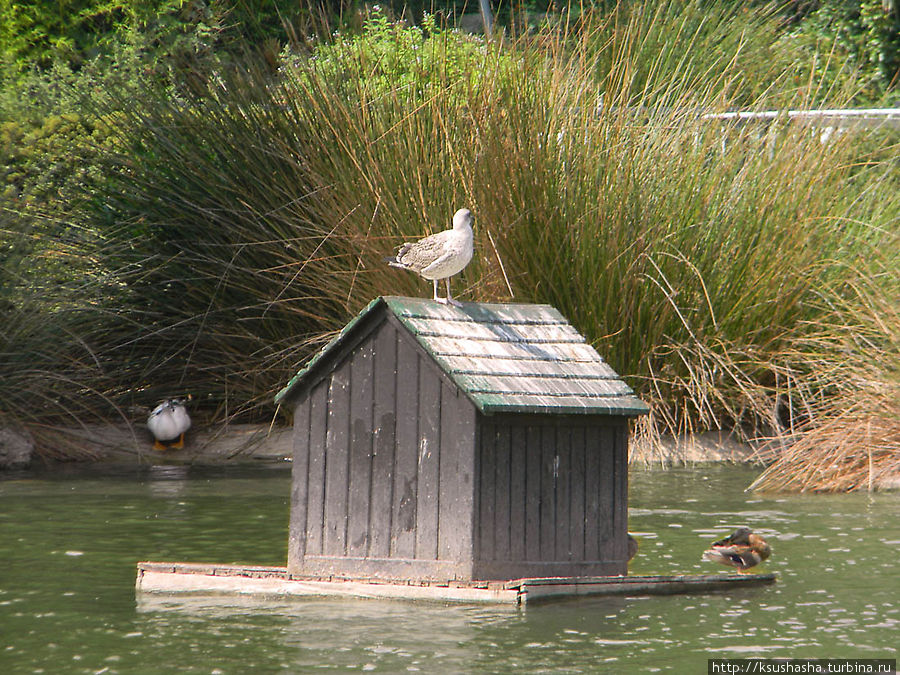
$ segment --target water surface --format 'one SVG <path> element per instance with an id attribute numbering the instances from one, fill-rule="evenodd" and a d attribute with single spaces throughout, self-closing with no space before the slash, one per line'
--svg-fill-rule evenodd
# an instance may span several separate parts
<path id="1" fill-rule="evenodd" d="M 173 467 L 73 470 L 0 476 L 0 673 L 300 673 L 315 670 L 395 672 L 706 672 L 707 657 L 897 658 L 900 629 L 900 584 L 896 572 L 900 533 L 900 494 L 810 495 L 755 495 L 742 492 L 756 473 L 744 467 L 717 466 L 669 471 L 632 469 L 629 524 L 642 546 L 630 569 L 633 574 L 711 573 L 725 569 L 699 560 L 704 546 L 740 524 L 748 524 L 769 537 L 774 556 L 758 570 L 778 572 L 779 580 L 774 586 L 700 595 L 574 600 L 521 610 L 505 607 L 377 600 L 190 598 L 134 594 L 135 562 L 149 559 L 282 565 L 285 561 L 290 481 L 289 470 L 268 468 L 210 469 Z"/>

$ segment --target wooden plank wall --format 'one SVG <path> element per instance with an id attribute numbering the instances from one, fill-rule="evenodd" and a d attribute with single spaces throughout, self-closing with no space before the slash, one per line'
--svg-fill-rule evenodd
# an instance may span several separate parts
<path id="1" fill-rule="evenodd" d="M 403 329 L 386 319 L 369 337 L 348 351 L 328 376 L 297 402 L 295 412 L 295 440 L 288 568 L 293 572 L 393 578 L 469 578 L 473 554 L 474 462 L 475 409 L 471 402 L 450 383 Z"/>
<path id="2" fill-rule="evenodd" d="M 592 418 L 554 418 L 550 416 L 499 416 L 481 420 L 476 537 L 476 578 L 509 578 L 533 576 L 593 574 L 600 575 L 624 573 L 626 569 L 627 479 L 627 422 Z"/>

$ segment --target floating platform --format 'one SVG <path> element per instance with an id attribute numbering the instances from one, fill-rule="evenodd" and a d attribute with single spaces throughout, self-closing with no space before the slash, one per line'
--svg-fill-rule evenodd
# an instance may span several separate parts
<path id="1" fill-rule="evenodd" d="M 411 581 L 404 583 L 395 580 L 357 579 L 338 577 L 321 578 L 290 575 L 284 567 L 192 563 L 138 562 L 136 589 L 139 593 L 243 594 L 274 597 L 331 596 L 370 598 L 389 598 L 451 602 L 523 605 L 540 601 L 587 596 L 616 595 L 634 596 L 701 593 L 775 583 L 775 573 L 750 574 L 522 578 L 508 581 Z"/>

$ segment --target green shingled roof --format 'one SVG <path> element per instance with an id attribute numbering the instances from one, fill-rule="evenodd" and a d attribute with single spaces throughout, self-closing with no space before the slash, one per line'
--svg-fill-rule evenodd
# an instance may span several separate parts
<path id="1" fill-rule="evenodd" d="M 383 306 L 395 316 L 439 366 L 470 399 L 482 413 L 512 412 L 523 413 L 584 413 L 634 416 L 648 412 L 648 408 L 555 308 L 547 305 L 464 303 L 460 308 L 423 299 L 399 297 L 385 297 L 374 300 L 303 368 L 275 398 L 279 403 L 323 361 L 338 345 L 352 337 L 361 321 Z"/>

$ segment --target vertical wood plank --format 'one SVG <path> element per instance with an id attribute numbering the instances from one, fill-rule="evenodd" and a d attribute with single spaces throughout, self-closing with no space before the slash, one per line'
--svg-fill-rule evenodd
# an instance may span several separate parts
<path id="1" fill-rule="evenodd" d="M 326 443 L 328 407 L 327 396 L 329 384 L 327 379 L 317 385 L 310 394 L 310 414 L 308 488 L 308 497 L 306 554 L 321 555 L 323 551 L 325 508 Z"/>
<path id="2" fill-rule="evenodd" d="M 585 545 L 584 553 L 585 559 L 595 561 L 600 559 L 600 539 L 601 495 L 602 487 L 600 461 L 602 452 L 600 432 L 596 425 L 592 424 L 586 429 L 585 438 Z"/>
<path id="3" fill-rule="evenodd" d="M 571 451 L 571 430 L 569 426 L 561 425 L 556 428 L 556 446 L 558 461 L 557 465 L 558 471 L 556 505 L 556 530 L 555 559 L 569 561 L 572 557 L 572 546 L 570 536 L 570 499 L 571 463 L 570 459 Z"/>
<path id="4" fill-rule="evenodd" d="M 510 560 L 510 522 L 511 518 L 510 491 L 510 432 L 508 423 L 495 424 L 495 493 L 494 534 L 495 544 L 494 559 L 499 560 Z"/>
<path id="5" fill-rule="evenodd" d="M 628 474 L 627 451 L 628 429 L 626 422 L 617 422 L 615 426 L 615 453 L 614 457 L 616 477 L 614 499 L 615 508 L 613 521 L 614 541 L 615 539 L 614 559 L 627 561 L 627 492 Z"/>
<path id="6" fill-rule="evenodd" d="M 495 539 L 494 535 L 495 509 L 496 447 L 495 449 L 496 436 L 495 423 L 484 420 L 481 427 L 479 471 L 480 476 L 479 515 L 479 556 L 481 560 L 495 560 Z"/>
<path id="7" fill-rule="evenodd" d="M 373 557 L 388 557 L 390 553 L 393 491 L 394 483 L 394 448 L 396 429 L 397 336 L 396 328 L 385 322 L 374 339 L 373 388 L 373 445 L 371 502 L 369 518 L 370 537 L 369 555 Z"/>
<path id="8" fill-rule="evenodd" d="M 372 467 L 373 364 L 372 339 L 358 346 L 350 361 L 351 382 L 350 387 L 350 426 L 347 537 L 347 554 L 356 557 L 364 557 L 368 554 L 369 534 L 369 519 Z"/>
<path id="9" fill-rule="evenodd" d="M 605 425 L 599 428 L 600 442 L 600 464 L 599 481 L 600 503 L 598 524 L 600 548 L 599 553 L 601 560 L 610 560 L 614 554 L 613 522 L 615 511 L 615 497 L 614 482 L 615 478 L 614 449 L 615 438 L 612 428 Z"/>
<path id="10" fill-rule="evenodd" d="M 543 468 L 542 463 L 542 450 L 540 429 L 535 426 L 526 426 L 526 457 L 525 492 L 526 496 L 525 511 L 525 551 L 526 559 L 530 561 L 538 561 L 542 559 L 541 552 L 541 511 Z"/>
<path id="11" fill-rule="evenodd" d="M 510 559 L 518 561 L 527 561 L 526 546 L 526 531 L 527 517 L 526 513 L 528 501 L 526 489 L 527 451 L 527 441 L 525 427 L 520 423 L 515 423 L 510 429 Z"/>
<path id="12" fill-rule="evenodd" d="M 419 367 L 419 415 L 418 474 L 416 545 L 416 559 L 436 559 L 438 546 L 439 483 L 440 452 L 441 382 L 439 375 L 430 367 Z"/>
<path id="13" fill-rule="evenodd" d="M 294 411 L 294 426 L 292 432 L 293 449 L 292 458 L 292 483 L 289 528 L 288 557 L 287 565 L 290 572 L 298 572 L 305 556 L 308 502 L 309 441 L 310 401 L 309 397 L 305 397 L 296 404 Z"/>
<path id="14" fill-rule="evenodd" d="M 485 559 L 482 553 L 481 542 L 482 477 L 481 475 L 482 439 L 485 422 L 484 416 L 473 412 L 474 428 L 474 438 L 473 453 L 471 466 L 473 471 L 472 482 L 472 504 L 471 517 L 472 555 L 471 559 L 474 563 Z"/>
<path id="15" fill-rule="evenodd" d="M 585 428 L 582 424 L 571 428 L 570 445 L 570 481 L 569 532 L 571 559 L 579 561 L 585 560 L 585 485 L 586 478 L 585 469 Z"/>
<path id="16" fill-rule="evenodd" d="M 325 510 L 325 520 L 323 550 L 324 555 L 346 556 L 347 513 L 349 454 L 350 382 L 350 360 L 346 359 L 342 364 L 333 371 L 328 392 L 328 407 L 326 441 Z"/>
<path id="17" fill-rule="evenodd" d="M 556 452 L 556 436 L 554 427 L 539 427 L 541 442 L 541 462 L 540 529 L 541 538 L 540 549 L 540 560 L 549 561 L 555 559 L 556 531 L 556 511 L 555 507 L 558 476 L 558 456 Z"/>
<path id="18" fill-rule="evenodd" d="M 396 439 L 390 553 L 391 557 L 410 559 L 415 558 L 415 541 L 418 476 L 417 452 L 418 448 L 418 409 L 419 355 L 411 346 L 398 339 L 397 346 L 397 402 Z"/>
<path id="19" fill-rule="evenodd" d="M 475 408 L 461 392 L 447 383 L 442 383 L 442 392 L 439 485 L 438 559 L 462 562 L 472 560 L 473 548 L 474 489 L 474 462 Z"/>

